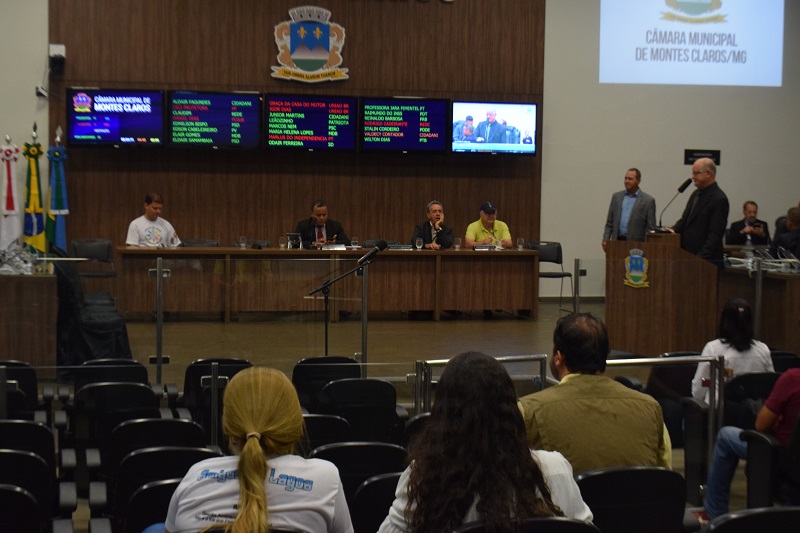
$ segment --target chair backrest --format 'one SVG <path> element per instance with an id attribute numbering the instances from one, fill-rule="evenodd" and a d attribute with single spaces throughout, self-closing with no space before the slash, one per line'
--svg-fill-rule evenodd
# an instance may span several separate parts
<path id="1" fill-rule="evenodd" d="M 351 441 L 351 428 L 349 422 L 342 417 L 334 415 L 322 414 L 303 414 L 303 418 L 305 426 L 305 431 L 304 438 L 302 442 L 303 446 L 304 455 L 306 455 L 316 448 L 328 444 Z"/>
<path id="2" fill-rule="evenodd" d="M 405 449 L 398 445 L 381 442 L 345 442 L 325 445 L 313 450 L 309 457 L 328 460 L 337 466 L 348 502 L 352 502 L 355 492 L 364 481 L 376 475 L 395 472 L 401 472 L 405 469 L 407 453 Z"/>
<path id="3" fill-rule="evenodd" d="M 90 359 L 74 369 L 74 390 L 78 391 L 85 386 L 92 383 L 107 382 L 126 382 L 147 384 L 149 379 L 147 368 L 139 362 L 132 359 L 118 358 Z"/>
<path id="4" fill-rule="evenodd" d="M 601 531 L 593 524 L 565 517 L 538 517 L 536 518 L 529 518 L 519 522 L 518 533 L 598 533 Z M 452 533 L 488 533 L 485 524 L 481 521 L 477 521 L 464 524 L 455 529 Z"/>
<path id="5" fill-rule="evenodd" d="M 16 381 L 18 390 L 22 392 L 24 396 L 24 406 L 26 410 L 34 411 L 38 405 L 38 383 L 36 371 L 29 363 L 23 361 L 11 360 L 0 360 L 0 365 L 6 368 L 6 380 Z"/>
<path id="6" fill-rule="evenodd" d="M 125 508 L 134 492 L 140 487 L 154 481 L 177 478 L 182 478 L 193 465 L 203 460 L 222 456 L 220 451 L 207 448 L 181 447 L 152 447 L 133 451 L 124 458 L 118 468 L 116 479 L 111 491 L 110 502 L 113 516 L 119 519 L 125 515 Z"/>
<path id="7" fill-rule="evenodd" d="M 113 245 L 111 241 L 107 239 L 91 238 L 93 239 L 77 239 L 72 241 L 73 257 L 86 258 L 91 260 L 89 265 L 85 268 L 80 268 L 80 276 L 88 278 L 111 278 L 116 276 L 113 258 Z M 98 263 L 104 263 L 100 266 Z"/>
<path id="8" fill-rule="evenodd" d="M 373 533 L 378 530 L 394 500 L 397 485 L 402 472 L 392 472 L 371 477 L 363 482 L 354 493 L 352 504 L 349 509 L 353 524 L 355 533 Z"/>
<path id="9" fill-rule="evenodd" d="M 759 372 L 738 375 L 732 378 L 725 386 L 725 400 L 723 420 L 724 425 L 731 425 L 745 429 L 754 429 L 756 415 L 765 400 L 770 394 L 775 383 L 780 376 L 778 372 Z"/>
<path id="10" fill-rule="evenodd" d="M 790 368 L 795 368 L 800 367 L 800 358 L 792 352 L 779 350 L 771 350 L 771 357 L 775 372 L 781 373 Z"/>
<path id="11" fill-rule="evenodd" d="M 123 458 L 135 450 L 154 447 L 169 446 L 204 448 L 208 443 L 205 431 L 200 425 L 193 421 L 178 419 L 160 419 L 152 418 L 127 420 L 119 424 L 112 430 L 105 455 L 102 462 L 106 474 L 110 477 L 115 477 L 117 469 Z"/>
<path id="12" fill-rule="evenodd" d="M 123 421 L 138 418 L 160 418 L 160 398 L 154 394 L 152 388 L 140 383 L 107 382 L 109 383 L 92 383 L 81 388 L 75 395 L 70 428 L 78 447 L 90 446 L 104 448 L 113 429 Z"/>
<path id="13" fill-rule="evenodd" d="M 318 407 L 320 393 L 326 384 L 331 381 L 348 378 L 357 378 L 361 376 L 361 371 L 357 361 L 353 358 L 340 356 L 308 357 L 297 362 L 292 370 L 292 382 L 298 394 L 301 405 L 312 412 L 316 412 Z"/>
<path id="14" fill-rule="evenodd" d="M 13 484 L 0 484 L 0 531 L 9 532 L 34 532 L 46 530 L 43 523 L 49 519 L 49 512 L 41 508 L 33 494 L 29 491 Z"/>
<path id="15" fill-rule="evenodd" d="M 143 485 L 134 491 L 125 507 L 123 533 L 140 533 L 148 526 L 165 520 L 172 495 L 183 478 L 173 478 L 150 482 Z"/>
<path id="16" fill-rule="evenodd" d="M 717 517 L 710 522 L 706 531 L 717 533 L 751 533 L 757 531 L 773 533 L 792 533 L 796 532 L 800 523 L 800 507 L 769 507 L 765 508 L 748 509 L 729 513 Z"/>
<path id="17" fill-rule="evenodd" d="M 332 381 L 325 386 L 320 394 L 319 411 L 325 413 L 344 417 L 350 423 L 352 439 L 364 441 L 381 441 L 399 444 L 402 437 L 404 421 L 397 415 L 396 391 L 393 385 L 385 380 L 373 378 L 350 378 Z"/>
<path id="18" fill-rule="evenodd" d="M 546 262 L 561 265 L 563 262 L 562 248 L 560 242 L 546 241 L 531 241 L 526 244 L 527 249 L 535 250 L 539 252 L 539 263 Z"/>
<path id="19" fill-rule="evenodd" d="M 413 439 L 419 434 L 430 418 L 430 412 L 426 412 L 424 413 L 419 413 L 411 417 L 405 424 L 401 445 L 407 449 L 408 449 Z"/>
<path id="20" fill-rule="evenodd" d="M 692 397 L 691 384 L 697 368 L 697 362 L 679 365 L 653 366 L 650 371 L 646 387 L 646 392 L 656 398 L 669 398 L 677 401 L 682 397 Z M 691 356 L 700 356 L 701 352 L 687 351 L 663 352 L 657 357 L 664 358 Z"/>
<path id="21" fill-rule="evenodd" d="M 200 405 L 202 398 L 202 391 L 210 385 L 203 385 L 203 379 L 211 376 L 213 363 L 218 363 L 219 376 L 230 378 L 243 369 L 251 367 L 252 363 L 246 360 L 234 358 L 210 358 L 196 360 L 187 366 L 185 372 L 184 377 L 183 400 L 187 408 L 192 409 Z"/>
<path id="22" fill-rule="evenodd" d="M 587 471 L 577 476 L 576 480 L 583 499 L 592 511 L 594 516 L 593 523 L 604 533 L 643 531 L 650 533 L 664 533 L 681 531 L 686 500 L 686 485 L 682 476 L 676 471 L 659 467 L 616 467 Z"/>
<path id="23" fill-rule="evenodd" d="M 0 449 L 0 484 L 15 485 L 31 493 L 44 512 L 51 516 L 55 515 L 57 504 L 57 495 L 55 478 L 44 459 L 32 452 L 17 450 Z"/>
<path id="24" fill-rule="evenodd" d="M 0 420 L 0 449 L 7 449 L 31 452 L 42 458 L 47 464 L 50 472 L 55 480 L 57 468 L 55 437 L 51 429 L 42 423 L 25 420 Z"/>

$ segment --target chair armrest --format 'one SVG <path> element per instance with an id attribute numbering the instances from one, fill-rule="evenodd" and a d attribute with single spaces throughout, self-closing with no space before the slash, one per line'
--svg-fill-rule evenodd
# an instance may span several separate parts
<path id="1" fill-rule="evenodd" d="M 173 412 L 170 408 L 166 407 L 161 407 L 163 408 L 159 408 L 160 418 L 163 419 L 174 419 L 175 417 L 174 413 Z"/>
<path id="2" fill-rule="evenodd" d="M 165 391 L 163 385 L 158 383 L 151 383 L 149 385 L 155 397 L 162 398 L 165 396 Z"/>
<path id="3" fill-rule="evenodd" d="M 59 493 L 58 494 L 58 506 L 62 517 L 71 517 L 77 507 L 77 489 L 74 482 L 60 482 L 58 486 Z"/>
<path id="4" fill-rule="evenodd" d="M 60 477 L 67 479 L 73 479 L 75 470 L 77 466 L 77 454 L 75 448 L 65 448 L 60 451 Z"/>
<path id="5" fill-rule="evenodd" d="M 53 426 L 57 431 L 62 432 L 66 430 L 68 424 L 68 420 L 67 413 L 62 410 L 57 410 L 53 412 Z"/>
<path id="6" fill-rule="evenodd" d="M 774 436 L 753 430 L 744 430 L 739 438 L 747 443 L 747 460 L 745 468 L 747 479 L 747 507 L 751 508 L 772 506 L 778 481 L 778 459 L 780 451 L 780 443 Z"/>
<path id="7" fill-rule="evenodd" d="M 193 418 L 188 408 L 182 407 L 178 407 L 174 409 L 174 417 L 181 420 L 186 420 L 193 421 Z"/>
<path id="8" fill-rule="evenodd" d="M 111 522 L 108 518 L 92 518 L 89 520 L 88 533 L 112 533 L 112 529 Z"/>
<path id="9" fill-rule="evenodd" d="M 396 404 L 396 414 L 400 420 L 404 422 L 408 420 L 409 416 L 409 414 L 406 408 L 399 404 Z"/>
<path id="10" fill-rule="evenodd" d="M 73 523 L 71 519 L 53 519 L 52 522 L 52 533 L 74 533 L 74 527 Z"/>
<path id="11" fill-rule="evenodd" d="M 35 410 L 33 414 L 34 414 L 34 421 L 38 423 L 41 423 L 45 425 L 48 425 L 48 418 L 47 416 L 48 412 L 44 410 Z"/>
<path id="12" fill-rule="evenodd" d="M 85 461 L 87 469 L 90 473 L 90 474 L 99 470 L 102 466 L 100 450 L 96 448 L 89 448 L 85 450 Z"/>
<path id="13" fill-rule="evenodd" d="M 166 394 L 168 400 L 168 404 L 170 408 L 175 409 L 177 405 L 177 401 L 179 396 L 179 391 L 176 383 L 168 383 L 164 385 L 164 390 Z"/>
<path id="14" fill-rule="evenodd" d="M 69 386 L 65 384 L 58 384 L 56 393 L 58 398 L 62 405 L 67 403 L 70 398 Z"/>
<path id="15" fill-rule="evenodd" d="M 105 482 L 99 481 L 94 481 L 89 483 L 89 505 L 92 517 L 97 517 L 102 516 L 108 507 L 108 488 Z"/>

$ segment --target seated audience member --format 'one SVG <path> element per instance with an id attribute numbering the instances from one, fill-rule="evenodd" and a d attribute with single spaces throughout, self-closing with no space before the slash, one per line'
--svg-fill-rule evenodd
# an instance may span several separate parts
<path id="1" fill-rule="evenodd" d="M 551 373 L 561 381 L 558 385 L 521 398 L 519 403 L 526 425 L 529 446 L 533 449 L 553 450 L 561 452 L 571 464 L 576 475 L 592 469 L 621 466 L 663 466 L 671 469 L 671 444 L 660 406 L 654 398 L 631 389 L 604 375 L 609 348 L 608 332 L 604 324 L 590 313 L 569 314 L 558 321 L 553 336 L 553 354 L 550 361 Z"/>
<path id="2" fill-rule="evenodd" d="M 464 124 L 459 134 L 454 136 L 453 140 L 457 142 L 466 142 L 473 143 L 477 142 L 476 138 L 474 134 L 474 126 L 471 124 Z"/>
<path id="3" fill-rule="evenodd" d="M 178 486 L 171 500 L 166 521 L 166 532 L 199 532 L 215 523 L 227 525 L 231 533 L 265 533 L 273 528 L 295 531 L 352 533 L 353 529 L 338 470 L 331 462 L 317 459 L 305 459 L 292 453 L 303 434 L 302 412 L 295 389 L 286 376 L 277 370 L 263 367 L 251 367 L 233 376 L 224 393 L 223 429 L 237 455 L 205 460 L 193 466 Z"/>
<path id="4" fill-rule="evenodd" d="M 498 119 L 498 122 L 504 127 L 505 135 L 505 143 L 510 144 L 520 144 L 521 133 L 519 129 L 514 126 L 508 126 L 506 119 Z"/>
<path id="5" fill-rule="evenodd" d="M 423 248 L 436 250 L 444 248 L 450 248 L 454 240 L 452 229 L 444 225 L 444 215 L 442 203 L 434 200 L 428 203 L 426 212 L 428 220 L 416 226 L 411 239 L 411 246 L 415 244 L 417 238 L 423 238 Z"/>
<path id="6" fill-rule="evenodd" d="M 718 330 L 718 338 L 706 344 L 701 355 L 706 356 L 724 356 L 726 372 L 730 378 L 742 374 L 757 372 L 775 372 L 769 349 L 765 344 L 752 338 L 754 333 L 752 312 L 749 305 L 744 299 L 733 298 L 728 300 L 722 310 Z M 699 363 L 694 377 L 692 381 L 692 395 L 695 400 L 709 402 L 710 388 L 702 384 L 710 377 L 710 363 Z"/>
<path id="7" fill-rule="evenodd" d="M 747 442 L 740 440 L 742 429 L 726 425 L 718 432 L 712 456 L 705 499 L 705 509 L 708 520 L 729 512 L 730 488 L 739 460 L 747 458 Z M 757 414 L 755 425 L 756 430 L 773 435 L 780 443 L 782 449 L 788 445 L 795 422 L 800 414 L 800 368 L 791 368 L 782 373 L 769 396 Z"/>
<path id="8" fill-rule="evenodd" d="M 772 244 L 770 251 L 773 257 L 785 256 L 781 249 L 791 252 L 795 257 L 800 258 L 800 207 L 793 207 L 788 210 L 785 222 L 786 231 L 776 237 Z"/>
<path id="9" fill-rule="evenodd" d="M 529 449 L 526 444 L 524 423 L 516 404 L 516 393 L 510 376 L 499 362 L 484 354 L 471 352 L 457 355 L 448 362 L 438 382 L 430 420 L 409 445 L 410 463 L 400 478 L 393 503 L 378 533 L 419 532 L 449 532 L 464 522 L 484 520 L 489 531 L 513 531 L 512 522 L 529 517 L 560 515 L 591 522 L 593 515 L 582 499 L 569 464 L 560 453 Z"/>
<path id="10" fill-rule="evenodd" d="M 468 226 L 466 230 L 465 241 L 465 247 L 469 249 L 473 247 L 477 244 L 493 244 L 497 239 L 501 240 L 503 247 L 512 247 L 512 238 L 507 224 L 496 219 L 497 207 L 492 203 L 488 201 L 482 204 L 480 208 L 480 218 Z"/>
<path id="11" fill-rule="evenodd" d="M 772 239 L 773 242 L 778 240 L 778 237 L 784 233 L 786 233 L 788 230 L 786 226 L 786 216 L 782 216 L 784 217 L 779 217 L 778 221 L 777 221 L 774 235 Z M 798 202 L 797 207 L 800 207 L 800 202 Z"/>
<path id="12" fill-rule="evenodd" d="M 171 224 L 160 216 L 163 209 L 163 201 L 161 195 L 154 193 L 149 193 L 145 196 L 144 207 L 144 214 L 130 222 L 125 244 L 132 246 L 153 247 L 176 247 L 182 244 Z"/>
<path id="13" fill-rule="evenodd" d="M 731 224 L 726 236 L 726 245 L 744 245 L 749 234 L 752 244 L 757 245 L 766 245 L 770 243 L 768 223 L 757 218 L 758 210 L 757 204 L 753 201 L 746 201 L 743 206 L 743 212 L 744 218 Z"/>
<path id="14" fill-rule="evenodd" d="M 472 115 L 467 115 L 464 120 L 459 120 L 454 123 L 452 132 L 454 141 L 457 137 L 461 136 L 464 131 L 464 127 L 467 125 L 469 126 L 471 131 L 474 131 L 474 123 Z"/>
<path id="15" fill-rule="evenodd" d="M 328 218 L 328 207 L 324 200 L 315 200 L 312 204 L 310 218 L 298 222 L 296 227 L 295 232 L 301 234 L 301 239 L 305 248 L 313 246 L 320 247 L 326 244 L 350 244 L 350 239 L 344 232 L 342 224 Z"/>

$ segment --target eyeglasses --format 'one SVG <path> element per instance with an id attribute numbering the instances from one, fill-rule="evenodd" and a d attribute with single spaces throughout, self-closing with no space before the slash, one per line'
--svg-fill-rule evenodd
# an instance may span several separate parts
<path id="1" fill-rule="evenodd" d="M 692 171 L 692 175 L 702 174 L 703 173 L 707 171 L 704 170 L 702 171 Z"/>

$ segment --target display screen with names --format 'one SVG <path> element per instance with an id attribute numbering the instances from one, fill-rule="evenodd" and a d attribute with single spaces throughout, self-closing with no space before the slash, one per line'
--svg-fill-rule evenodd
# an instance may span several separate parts
<path id="1" fill-rule="evenodd" d="M 362 103 L 362 146 L 364 150 L 429 151 L 444 151 L 449 142 L 448 116 L 449 110 L 449 101 L 444 99 L 407 99 L 393 98 L 381 99 L 363 98 Z"/>
<path id="2" fill-rule="evenodd" d="M 170 144 L 175 146 L 235 148 L 257 148 L 260 143 L 260 95 L 253 93 L 213 93 L 182 91 L 174 91 L 169 94 L 169 104 Z"/>
<path id="3" fill-rule="evenodd" d="M 290 148 L 334 150 L 353 150 L 355 146 L 356 114 L 356 99 L 352 97 L 314 96 L 306 95 L 276 95 L 267 95 L 266 110 L 267 146 L 271 148 Z"/>

